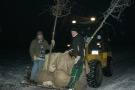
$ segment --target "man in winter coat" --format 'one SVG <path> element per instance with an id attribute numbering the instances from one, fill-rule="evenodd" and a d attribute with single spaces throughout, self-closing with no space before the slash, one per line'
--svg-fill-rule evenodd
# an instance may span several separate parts
<path id="1" fill-rule="evenodd" d="M 79 78 L 81 74 L 83 69 L 83 65 L 85 61 L 85 57 L 84 53 L 86 52 L 84 52 L 85 46 L 84 39 L 78 32 L 77 27 L 76 29 L 75 27 L 71 29 L 71 33 L 73 38 L 72 37 L 71 49 L 68 51 L 71 51 L 72 49 L 73 55 L 75 58 L 76 56 L 75 61 L 71 74 L 72 76 L 69 83 L 68 82 L 68 86 L 66 88 L 70 89 L 68 88 L 74 88 L 74 86 L 76 82 Z"/>
<path id="2" fill-rule="evenodd" d="M 31 58 L 34 64 L 32 68 L 30 79 L 30 83 L 35 84 L 36 82 L 36 75 L 39 71 L 40 73 L 41 65 L 42 67 L 42 62 L 46 60 L 45 59 L 46 50 L 50 50 L 51 45 L 49 45 L 47 41 L 44 39 L 43 34 L 41 31 L 38 31 L 37 34 L 37 38 L 32 41 L 30 45 L 30 49 L 29 50 Z M 51 42 L 54 48 L 55 41 L 53 39 Z"/>

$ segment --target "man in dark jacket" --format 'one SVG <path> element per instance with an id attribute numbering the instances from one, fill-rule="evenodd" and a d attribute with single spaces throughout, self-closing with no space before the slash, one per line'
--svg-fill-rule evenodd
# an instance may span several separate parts
<path id="1" fill-rule="evenodd" d="M 49 45 L 47 41 L 44 39 L 43 34 L 41 31 L 38 31 L 37 34 L 37 38 L 32 41 L 30 45 L 30 50 L 29 48 L 30 55 L 34 64 L 32 68 L 30 80 L 32 84 L 33 82 L 35 85 L 36 81 L 36 74 L 40 71 L 42 64 L 43 61 L 45 61 L 45 58 L 46 50 L 49 50 L 51 46 L 52 45 Z M 51 42 L 54 47 L 55 42 L 56 41 L 51 41 Z"/>
<path id="2" fill-rule="evenodd" d="M 68 85 L 67 88 L 74 88 L 74 86 L 76 82 L 79 78 L 81 74 L 83 69 L 83 65 L 85 61 L 85 51 L 84 53 L 85 46 L 84 39 L 78 32 L 77 28 L 72 28 L 71 31 L 72 36 L 73 38 L 72 37 L 71 49 L 73 53 L 73 56 L 77 58 L 75 58 L 75 63 L 72 70 L 71 74 L 72 76 Z"/>

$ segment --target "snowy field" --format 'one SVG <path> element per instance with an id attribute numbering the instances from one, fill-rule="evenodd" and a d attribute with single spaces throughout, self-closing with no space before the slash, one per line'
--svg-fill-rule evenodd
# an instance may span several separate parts
<path id="1" fill-rule="evenodd" d="M 101 86 L 97 88 L 90 88 L 89 86 L 87 90 L 135 90 L 135 54 L 134 56 L 135 52 L 134 51 L 135 49 L 132 48 L 134 45 L 130 46 L 116 46 L 112 48 L 113 53 L 114 67 L 114 75 L 111 77 L 104 77 L 103 75 L 103 81 Z M 31 69 L 32 63 L 30 60 L 30 57 L 29 59 L 28 54 L 24 54 L 24 52 L 14 51 L 8 51 L 8 53 L 5 51 L 0 51 L 0 90 L 55 90 L 53 89 L 48 89 L 39 87 L 29 86 L 24 86 L 20 84 L 20 83 L 27 72 Z"/>

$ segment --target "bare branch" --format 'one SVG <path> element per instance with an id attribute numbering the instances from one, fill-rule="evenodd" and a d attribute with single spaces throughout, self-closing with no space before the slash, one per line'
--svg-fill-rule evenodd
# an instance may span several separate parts
<path id="1" fill-rule="evenodd" d="M 56 16 L 57 8 L 58 10 L 58 17 L 62 17 L 66 16 L 70 14 L 71 8 L 72 8 L 69 0 L 55 0 L 55 3 L 58 3 L 56 5 L 52 6 L 50 10 L 51 10 L 52 14 L 52 15 Z"/>
<path id="2" fill-rule="evenodd" d="M 100 25 L 96 30 L 92 36 L 91 37 L 91 38 L 86 45 L 86 47 L 87 47 L 89 43 L 90 43 L 96 34 L 102 27 L 106 22 L 105 21 L 109 18 L 107 17 L 112 16 L 114 19 L 122 21 L 120 18 L 120 17 L 122 13 L 125 9 L 126 8 L 130 6 L 131 4 L 131 0 L 112 0 L 110 6 L 103 14 L 104 19 L 103 20 Z"/>
<path id="3" fill-rule="evenodd" d="M 39 13 L 38 15 L 40 15 L 48 11 L 49 11 L 49 7 L 48 9 L 43 11 L 44 12 Z"/>
<path id="4" fill-rule="evenodd" d="M 53 29 L 52 40 L 54 40 L 55 33 L 57 21 L 58 17 L 62 17 L 66 16 L 70 14 L 71 8 L 70 1 L 68 0 L 54 0 L 56 4 L 53 6 L 52 6 L 50 10 L 53 16 L 54 14 L 55 18 L 54 25 Z M 52 47 L 53 47 L 51 43 L 51 46 L 49 54 L 48 68 L 49 71 L 50 62 L 51 58 Z"/>

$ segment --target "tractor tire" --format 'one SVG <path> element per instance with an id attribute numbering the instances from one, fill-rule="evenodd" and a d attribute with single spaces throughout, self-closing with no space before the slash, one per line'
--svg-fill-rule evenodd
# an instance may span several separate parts
<path id="1" fill-rule="evenodd" d="M 113 74 L 113 61 L 111 57 L 109 55 L 107 58 L 107 66 L 104 68 L 103 73 L 104 71 L 104 76 L 111 77 Z"/>
<path id="2" fill-rule="evenodd" d="M 96 88 L 100 86 L 102 82 L 102 69 L 101 62 L 98 60 L 93 60 L 88 63 L 88 64 L 90 68 L 90 72 L 91 73 L 87 74 L 87 82 L 90 87 Z"/>

